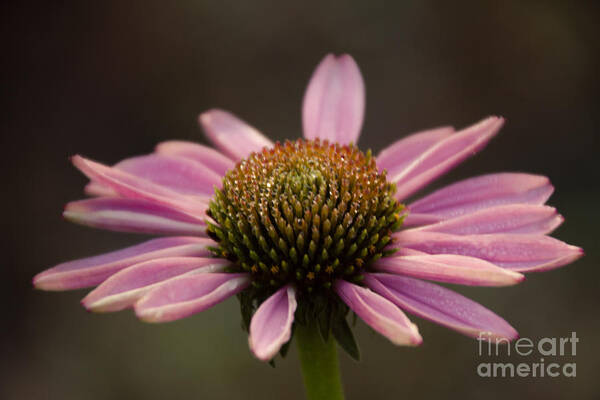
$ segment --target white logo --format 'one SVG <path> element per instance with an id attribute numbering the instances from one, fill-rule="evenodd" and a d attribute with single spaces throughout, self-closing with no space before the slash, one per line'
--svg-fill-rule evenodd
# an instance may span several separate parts
<path id="1" fill-rule="evenodd" d="M 507 339 L 496 338 L 489 332 L 479 333 L 478 342 L 478 355 L 482 357 L 491 358 L 493 362 L 480 362 L 477 367 L 477 374 L 481 377 L 489 378 L 494 377 L 556 377 L 560 376 L 576 378 L 576 362 L 565 362 L 559 357 L 576 357 L 576 346 L 579 341 L 574 331 L 570 337 L 553 338 L 545 337 L 535 343 L 532 339 L 524 337 L 517 340 L 511 344 Z M 527 358 L 521 362 L 495 362 L 494 357 L 522 357 L 536 358 L 539 354 L 539 361 L 531 362 Z M 549 357 L 548 361 L 543 357 Z"/>

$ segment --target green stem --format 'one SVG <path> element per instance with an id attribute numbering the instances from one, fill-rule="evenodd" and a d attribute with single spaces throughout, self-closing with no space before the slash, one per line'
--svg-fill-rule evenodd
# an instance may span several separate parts
<path id="1" fill-rule="evenodd" d="M 295 334 L 304 381 L 307 398 L 309 400 L 319 400 L 323 399 L 334 400 L 344 400 L 338 361 L 336 343 L 331 334 L 328 341 L 325 343 L 320 334 L 317 324 L 307 325 L 296 324 Z"/>

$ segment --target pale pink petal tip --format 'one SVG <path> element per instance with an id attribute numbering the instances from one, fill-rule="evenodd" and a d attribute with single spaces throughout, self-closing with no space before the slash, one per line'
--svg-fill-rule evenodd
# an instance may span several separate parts
<path id="1" fill-rule="evenodd" d="M 332 54 L 328 54 L 317 67 L 310 80 L 304 96 L 302 114 L 303 129 L 305 138 L 311 140 L 318 138 L 344 144 L 355 143 L 358 139 L 364 118 L 365 100 L 365 88 L 363 79 L 358 66 L 352 57 L 346 54 L 337 57 Z"/>
<path id="2" fill-rule="evenodd" d="M 375 330 L 387 338 L 393 343 L 397 345 L 406 345 L 415 346 L 422 344 L 422 338 L 419 333 L 416 325 L 412 323 L 400 309 L 390 301 L 367 288 L 361 287 L 342 280 L 336 280 L 334 287 L 336 292 L 345 303 L 364 321 Z"/>
<path id="3" fill-rule="evenodd" d="M 444 219 L 467 215 L 477 211 L 503 205 L 543 205 L 551 195 L 554 189 L 547 177 L 538 175 L 519 173 L 495 173 L 475 177 L 460 181 L 444 187 L 410 204 L 409 208 L 413 213 L 424 214 Z"/>
<path id="4" fill-rule="evenodd" d="M 278 352 L 283 344 L 290 340 L 294 315 L 297 305 L 294 286 L 288 285 L 283 287 L 261 304 L 252 318 L 250 326 L 249 346 L 254 355 L 260 360 L 267 361 L 273 358 Z"/>
<path id="5" fill-rule="evenodd" d="M 231 157 L 235 160 L 239 160 L 245 158 L 253 152 L 261 151 L 263 148 L 273 146 L 273 142 L 266 137 L 256 129 L 229 112 L 218 109 L 212 109 L 201 114 L 198 118 L 199 123 L 210 140 L 222 151 Z"/>
<path id="6" fill-rule="evenodd" d="M 53 291 L 69 290 L 83 288 L 98 285 L 112 275 L 125 268 L 138 263 L 150 260 L 168 257 L 202 257 L 210 255 L 209 246 L 215 243 L 211 240 L 206 238 L 186 237 L 170 237 L 154 239 L 134 246 L 104 254 L 76 260 L 63 263 L 37 274 L 33 280 L 33 285 L 38 289 Z"/>
<path id="7" fill-rule="evenodd" d="M 462 255 L 482 259 L 504 268 L 519 272 L 545 271 L 567 265 L 582 256 L 582 250 L 575 246 L 570 245 L 549 236 L 533 234 L 516 234 L 512 233 L 502 234 L 457 235 L 442 233 L 421 231 L 417 229 L 411 229 L 392 234 L 395 240 L 392 247 L 408 248 L 430 254 L 451 254 Z"/>
<path id="8" fill-rule="evenodd" d="M 144 321 L 156 323 L 173 321 L 184 318 L 209 308 L 244 290 L 250 283 L 251 279 L 248 274 L 240 273 L 206 273 L 202 274 L 187 275 L 175 278 L 151 290 L 135 303 L 134 307 L 137 317 Z"/>

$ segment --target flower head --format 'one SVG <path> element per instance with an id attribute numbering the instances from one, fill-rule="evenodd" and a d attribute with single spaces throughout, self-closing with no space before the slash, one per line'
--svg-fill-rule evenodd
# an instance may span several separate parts
<path id="1" fill-rule="evenodd" d="M 96 286 L 81 302 L 91 311 L 116 311 L 133 307 L 138 317 L 149 322 L 173 321 L 201 311 L 237 294 L 252 353 L 262 360 L 271 360 L 292 337 L 294 324 L 317 324 L 325 339 L 331 333 L 352 356 L 359 356 L 346 317 L 350 310 L 396 345 L 419 345 L 422 340 L 417 328 L 402 311 L 423 317 L 473 337 L 487 332 L 489 337 L 514 339 L 518 334 L 505 320 L 478 304 L 431 281 L 484 286 L 513 285 L 524 279 L 523 273 L 551 269 L 566 265 L 582 255 L 581 249 L 546 236 L 564 220 L 553 208 L 544 205 L 554 189 L 545 177 L 520 173 L 489 174 L 458 182 L 405 205 L 406 199 L 486 145 L 502 126 L 503 118 L 491 117 L 457 132 L 448 126 L 413 134 L 390 145 L 376 157 L 356 147 L 364 116 L 364 84 L 359 70 L 352 57 L 327 55 L 316 70 L 306 91 L 302 112 L 304 139 L 274 144 L 254 128 L 223 110 L 209 110 L 199 117 L 200 124 L 220 152 L 199 144 L 174 141 L 159 144 L 153 154 L 127 159 L 111 167 L 75 155 L 72 162 L 91 180 L 85 191 L 94 197 L 67 204 L 64 214 L 67 219 L 92 227 L 164 235 L 138 245 L 95 257 L 63 263 L 36 275 L 33 285 L 44 290 L 65 290 Z"/>

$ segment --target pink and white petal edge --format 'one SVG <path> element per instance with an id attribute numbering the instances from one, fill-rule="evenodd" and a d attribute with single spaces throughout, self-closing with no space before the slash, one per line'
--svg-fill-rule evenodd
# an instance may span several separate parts
<path id="1" fill-rule="evenodd" d="M 138 263 L 149 260 L 168 257 L 185 256 L 203 257 L 211 254 L 207 247 L 215 244 L 211 239 L 192 237 L 169 237 L 150 240 L 140 244 L 115 251 L 99 255 L 71 261 L 59 264 L 36 275 L 33 279 L 34 286 L 38 289 L 53 291 L 57 291 L 77 289 L 98 285 L 112 275 L 125 268 Z"/>
<path id="2" fill-rule="evenodd" d="M 484 260 L 467 256 L 447 254 L 423 255 L 392 257 L 387 257 L 377 260 L 371 267 L 377 271 L 409 276 L 428 280 L 473 286 L 507 286 L 517 284 L 524 280 L 525 276 L 517 272 L 502 268 Z"/>
<path id="3" fill-rule="evenodd" d="M 422 344 L 422 339 L 417 328 L 396 305 L 385 298 L 367 288 L 362 287 L 342 280 L 337 280 L 334 284 L 335 291 L 349 308 L 353 311 L 364 321 L 375 330 L 387 338 L 395 345 L 404 345 L 414 346 Z"/>
<path id="4" fill-rule="evenodd" d="M 517 331 L 503 319 L 483 306 L 459 294 L 443 287 L 417 279 L 402 276 L 379 273 L 367 273 L 365 277 L 365 284 L 372 289 L 399 307 L 413 314 L 450 328 L 468 336 L 485 340 L 505 339 L 513 340 L 519 337 Z"/>
<path id="5" fill-rule="evenodd" d="M 173 257 L 147 261 L 133 265 L 118 272 L 110 277 L 89 293 L 81 302 L 88 311 L 101 312 L 110 312 L 119 311 L 130 307 L 140 298 L 154 288 L 176 277 L 190 274 L 223 272 L 230 263 L 225 260 L 212 258 L 190 257 Z"/>
<path id="6" fill-rule="evenodd" d="M 157 323 L 168 322 L 184 318 L 207 309 L 221 302 L 245 289 L 251 282 L 250 275 L 243 273 L 210 273 L 202 274 L 188 275 L 177 277 L 151 290 L 135 303 L 134 308 L 137 317 L 146 322 Z"/>
<path id="7" fill-rule="evenodd" d="M 263 361 L 267 361 L 273 358 L 284 344 L 290 340 L 295 311 L 297 307 L 296 294 L 295 288 L 290 284 L 281 288 L 261 304 L 252 318 L 250 326 L 250 332 L 248 340 L 250 349 L 257 358 Z"/>
<path id="8" fill-rule="evenodd" d="M 274 143 L 256 129 L 229 112 L 218 109 L 212 109 L 201 114 L 198 118 L 199 123 L 208 137 L 218 149 L 235 160 L 240 160 L 245 158 L 253 152 L 257 152 L 266 147 L 272 147 Z"/>
<path id="9" fill-rule="evenodd" d="M 317 67 L 310 80 L 306 90 L 303 102 L 302 115 L 304 138 L 311 140 L 318 138 L 342 144 L 357 143 L 363 123 L 365 106 L 365 86 L 359 67 L 351 56 L 346 54 L 337 57 L 332 54 L 328 54 Z"/>

